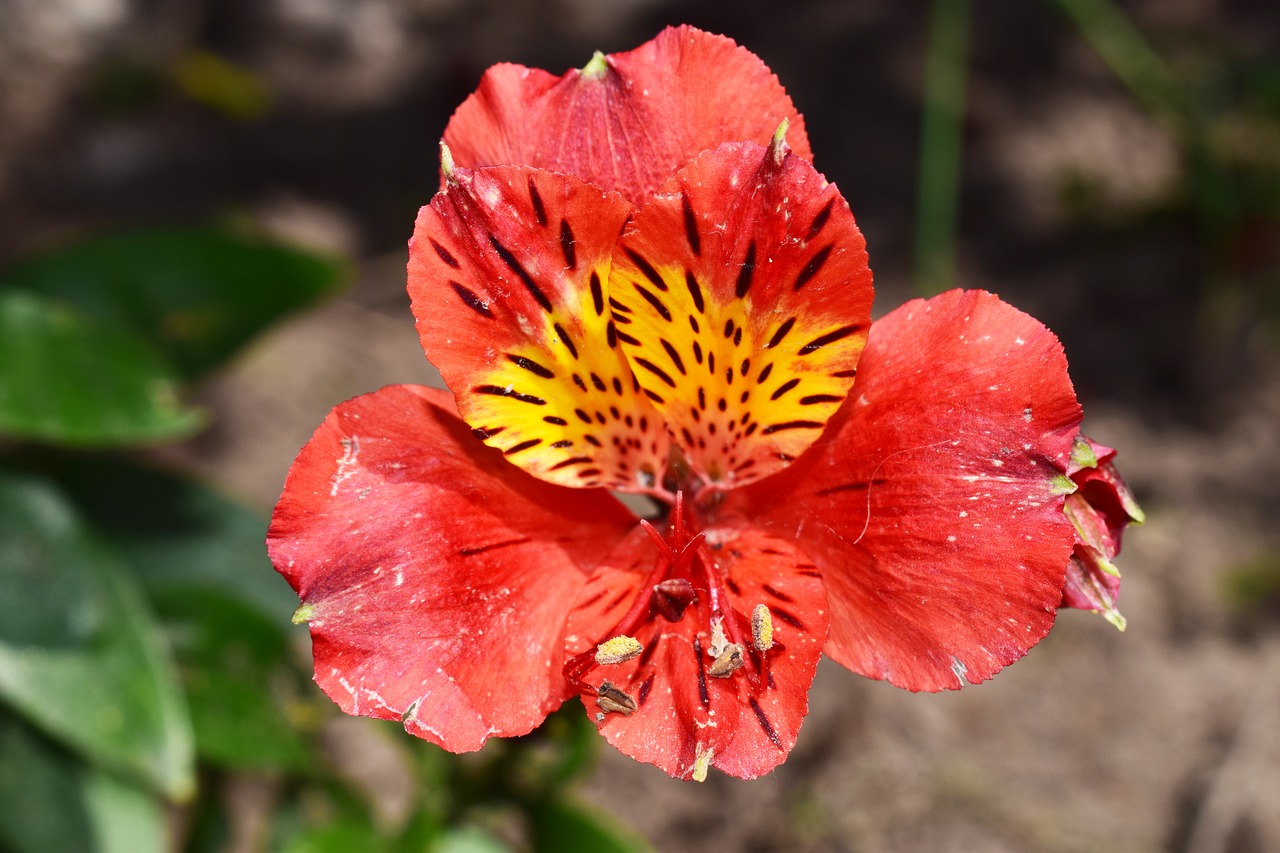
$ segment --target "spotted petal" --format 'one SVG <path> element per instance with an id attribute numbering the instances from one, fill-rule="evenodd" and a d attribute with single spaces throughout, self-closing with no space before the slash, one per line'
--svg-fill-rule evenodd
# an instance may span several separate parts
<path id="1" fill-rule="evenodd" d="M 310 622 L 318 683 L 347 713 L 402 721 L 409 732 L 453 751 L 477 750 L 490 735 L 519 735 L 538 725 L 567 696 L 562 674 L 565 614 L 593 568 L 635 522 L 629 512 L 605 493 L 566 489 L 531 478 L 475 439 L 455 415 L 445 392 L 414 386 L 392 386 L 337 406 L 301 452 L 290 473 L 267 538 L 271 559 L 303 600 L 295 620 Z"/>
<path id="2" fill-rule="evenodd" d="M 875 322 L 850 400 L 833 421 L 823 441 L 779 477 L 728 495 L 731 506 L 799 542 L 822 570 L 831 607 L 831 633 L 826 654 L 855 671 L 913 690 L 939 690 L 982 681 L 1021 656 L 1050 630 L 1059 603 L 1073 540 L 1072 524 L 1063 516 L 1063 495 L 1073 488 L 1064 474 L 1081 417 L 1059 342 L 1040 323 L 986 293 L 953 291 L 928 301 L 913 301 Z"/>
<path id="3" fill-rule="evenodd" d="M 486 72 L 477 91 L 458 108 L 443 136 L 460 165 L 472 168 L 503 164 L 525 164 L 573 174 L 597 186 L 620 192 L 637 205 L 652 195 L 667 178 L 701 152 L 729 140 L 752 140 L 764 144 L 783 120 L 791 122 L 791 143 L 801 157 L 811 157 L 802 120 L 776 77 L 759 58 L 727 38 L 685 26 L 667 29 L 634 51 L 594 59 L 586 68 L 559 76 L 513 64 L 497 64 Z"/>
<path id="4" fill-rule="evenodd" d="M 474 172 L 456 167 L 445 187 L 420 213 L 410 251 L 408 287 L 424 350 L 455 394 L 460 413 L 483 441 L 502 450 L 510 461 L 541 478 L 563 485 L 643 490 L 654 485 L 667 460 L 668 442 L 659 417 L 642 395 L 617 345 L 604 293 L 613 247 L 631 208 L 625 200 L 568 176 L 522 167 L 495 167 Z"/>
<path id="5" fill-rule="evenodd" d="M 710 766 L 746 780 L 771 771 L 790 754 L 807 707 L 807 695 L 827 635 L 826 599 L 817 568 L 790 543 L 748 528 L 715 528 L 691 563 L 655 576 L 655 561 L 662 558 L 652 544 L 637 535 L 592 574 L 569 618 L 569 654 L 584 654 L 623 628 L 642 648 L 638 656 L 598 666 L 585 676 L 584 703 L 611 744 L 632 757 L 656 765 L 675 777 L 702 779 Z M 658 580 L 687 582 L 696 592 L 672 622 L 654 602 Z M 619 709 L 598 689 L 606 682 L 636 705 L 631 714 Z M 738 668 L 725 671 L 722 645 L 736 644 L 742 661 Z M 763 640 L 752 616 L 770 626 Z M 641 619 L 634 625 L 625 622 L 634 613 L 639 599 Z"/>
<path id="6" fill-rule="evenodd" d="M 615 254 L 609 289 L 618 335 L 640 386 L 662 413 L 672 435 L 695 471 L 708 481 L 734 487 L 770 475 L 800 455 L 817 438 L 850 389 L 870 322 L 872 283 L 864 241 L 843 198 L 807 161 L 789 152 L 780 138 L 767 148 L 751 143 L 728 144 L 700 156 L 635 215 Z"/>

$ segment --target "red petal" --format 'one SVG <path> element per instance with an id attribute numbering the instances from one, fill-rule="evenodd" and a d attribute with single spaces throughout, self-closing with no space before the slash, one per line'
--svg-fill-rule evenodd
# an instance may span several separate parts
<path id="1" fill-rule="evenodd" d="M 815 565 L 791 543 L 755 530 L 746 530 L 736 537 L 722 541 L 712 532 L 707 539 L 719 547 L 712 552 L 726 579 L 730 599 L 739 613 L 751 614 L 757 604 L 765 604 L 771 613 L 775 646 L 767 654 L 768 662 L 759 684 L 746 679 L 739 681 L 741 697 L 747 706 L 740 711 L 738 732 L 726 751 L 716 757 L 712 764 L 726 773 L 749 780 L 772 770 L 791 752 L 808 707 L 808 695 L 827 637 L 829 620 L 827 599 L 821 576 Z"/>
<path id="2" fill-rule="evenodd" d="M 700 753 L 722 753 L 734 734 L 740 706 L 731 680 L 707 676 L 710 613 L 704 584 L 693 577 L 694 584 L 704 589 L 674 624 L 653 613 L 632 635 L 646 648 L 641 656 L 627 663 L 599 668 L 585 679 L 595 689 L 606 680 L 620 687 L 638 704 L 634 714 L 603 713 L 591 691 L 583 691 L 583 702 L 609 743 L 631 757 L 657 766 L 676 778 L 690 778 Z M 638 527 L 634 535 L 592 574 L 568 617 L 567 650 L 571 656 L 590 651 L 598 644 L 615 636 L 615 628 L 639 596 L 651 594 L 645 583 L 660 553 Z"/>
<path id="3" fill-rule="evenodd" d="M 914 690 L 937 690 L 982 681 L 1022 655 L 1051 628 L 1072 549 L 1073 528 L 1063 515 L 1063 495 L 1071 489 L 1064 473 L 1081 416 L 1059 341 L 1038 322 L 986 293 L 953 291 L 928 301 L 912 301 L 874 324 L 850 400 L 833 421 L 823 441 L 781 475 L 728 496 L 733 504 L 795 538 L 823 571 L 833 618 L 827 654 L 852 670 Z"/>
<path id="4" fill-rule="evenodd" d="M 793 461 L 818 437 L 849 391 L 870 323 L 872 284 L 864 241 L 843 198 L 807 161 L 787 152 L 780 140 L 766 149 L 753 143 L 726 144 L 697 158 L 635 215 L 615 254 L 609 293 L 620 306 L 619 336 L 636 377 L 655 404 L 696 473 L 708 481 L 735 487 L 770 475 Z"/>
<path id="5" fill-rule="evenodd" d="M 455 167 L 445 189 L 421 210 L 410 249 L 409 289 L 423 347 L 457 397 L 459 411 L 481 439 L 502 450 L 510 461 L 543 479 L 563 485 L 643 490 L 653 486 L 667 463 L 668 440 L 658 415 L 640 393 L 617 343 L 604 293 L 614 244 L 631 209 L 625 200 L 569 177 L 527 168 L 497 167 L 473 172 Z"/>
<path id="6" fill-rule="evenodd" d="M 1076 529 L 1076 542 L 1063 593 L 1062 605 L 1100 613 L 1120 630 L 1124 630 L 1126 621 L 1116 608 L 1120 585 L 1119 571 L 1111 561 L 1120 551 L 1123 532 L 1129 524 L 1141 524 L 1145 517 L 1111 460 L 1117 455 L 1113 449 L 1096 443 L 1082 435 L 1078 437 L 1067 472 L 1078 489 L 1066 499 L 1064 513 Z"/>
<path id="7" fill-rule="evenodd" d="M 392 386 L 338 406 L 295 460 L 267 537 L 271 559 L 303 599 L 298 618 L 310 621 L 318 684 L 348 713 L 404 721 L 407 730 L 455 752 L 478 749 L 490 735 L 521 735 L 536 726 L 567 696 L 561 673 L 566 612 L 589 572 L 635 522 L 628 511 L 604 493 L 563 489 L 527 476 L 472 437 L 464 424 L 450 413 L 447 393 L 415 386 Z"/>
<path id="8" fill-rule="evenodd" d="M 775 76 L 758 57 L 728 39 L 685 26 L 667 29 L 636 50 L 611 56 L 558 77 L 543 71 L 510 64 L 495 65 L 486 72 L 477 91 L 458 108 L 443 136 L 459 165 L 473 168 L 501 164 L 522 164 L 567 172 L 603 188 L 618 191 L 637 204 L 650 197 L 669 176 L 701 152 L 727 141 L 751 140 L 765 144 L 782 121 L 790 121 L 792 145 L 803 158 L 811 157 L 801 118 Z"/>
<path id="9" fill-rule="evenodd" d="M 656 765 L 675 777 L 690 779 L 711 766 L 746 780 L 771 771 L 789 755 L 808 707 L 807 697 L 827 633 L 826 600 L 817 568 L 790 543 L 755 530 L 710 530 L 693 569 L 668 575 L 690 581 L 698 595 L 674 623 L 663 617 L 659 609 L 645 606 L 640 623 L 623 631 L 644 645 L 639 658 L 592 668 L 582 699 L 607 739 L 626 755 Z M 638 533 L 593 574 L 569 618 L 569 652 L 578 655 L 619 633 L 619 623 L 641 595 L 648 602 L 655 577 L 650 573 L 660 553 Z M 718 617 L 728 640 L 742 646 L 744 667 L 721 678 L 712 674 L 713 620 Z M 637 702 L 633 714 L 607 713 L 594 692 L 605 679 Z M 764 652 L 753 645 L 751 615 L 760 603 L 770 610 L 774 645 Z M 708 585 L 703 560 L 710 560 L 714 582 Z"/>

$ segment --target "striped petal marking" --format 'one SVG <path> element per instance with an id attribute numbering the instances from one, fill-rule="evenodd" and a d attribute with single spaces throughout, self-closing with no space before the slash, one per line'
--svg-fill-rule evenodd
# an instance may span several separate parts
<path id="1" fill-rule="evenodd" d="M 786 466 L 816 440 L 851 388 L 870 322 L 872 282 L 864 241 L 842 196 L 805 160 L 790 152 L 782 138 L 783 128 L 769 148 L 752 143 L 730 143 L 700 156 L 665 185 L 664 190 L 637 212 L 616 250 L 608 290 L 617 336 L 644 393 L 661 413 L 675 442 L 703 481 L 730 487 L 758 480 Z"/>
<path id="2" fill-rule="evenodd" d="M 659 416 L 642 393 L 620 349 L 605 292 L 613 248 L 632 207 L 625 199 L 568 176 L 525 167 L 493 167 L 474 171 L 452 166 L 445 151 L 446 186 L 420 213 L 410 247 L 409 290 L 423 348 L 455 395 L 460 413 L 478 438 L 501 450 L 511 462 L 538 477 L 561 485 L 643 491 L 657 483 L 666 465 L 669 444 Z"/>

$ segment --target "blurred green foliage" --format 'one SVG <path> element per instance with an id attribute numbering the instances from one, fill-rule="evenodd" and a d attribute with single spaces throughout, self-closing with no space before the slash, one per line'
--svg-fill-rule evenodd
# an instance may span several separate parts
<path id="1" fill-rule="evenodd" d="M 218 368 L 246 342 L 278 320 L 336 293 L 345 277 L 342 263 L 221 230 L 165 229 L 99 237 L 32 258 L 0 274 L 0 849 L 3 853 L 216 851 L 242 831 L 244 807 L 228 792 L 249 784 L 266 792 L 264 847 L 291 853 L 447 851 L 485 853 L 517 846 L 559 850 L 632 851 L 645 845 L 573 800 L 568 786 L 588 768 L 599 737 L 576 702 L 530 736 L 494 745 L 465 761 L 400 734 L 391 739 L 414 787 L 408 814 L 389 822 L 376 799 L 329 759 L 323 730 L 337 709 L 310 684 L 310 660 L 288 618 L 297 599 L 265 557 L 266 518 L 187 478 L 147 467 L 137 456 L 141 447 L 188 437 L 215 416 L 185 402 L 190 382 Z M 395 731 L 389 724 L 360 721 L 375 731 Z"/>

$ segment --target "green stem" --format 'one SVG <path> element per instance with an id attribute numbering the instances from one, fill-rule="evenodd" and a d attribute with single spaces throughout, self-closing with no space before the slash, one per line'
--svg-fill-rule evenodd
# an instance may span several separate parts
<path id="1" fill-rule="evenodd" d="M 926 60 L 916 230 L 915 274 L 917 290 L 923 295 L 937 294 L 954 284 L 958 201 L 963 148 L 960 129 L 964 115 L 970 20 L 970 0 L 933 0 Z"/>
<path id="2" fill-rule="evenodd" d="M 1174 123 L 1174 129 L 1180 131 L 1185 109 L 1175 77 L 1168 67 L 1126 15 L 1110 0 L 1053 0 L 1080 30 L 1083 37 L 1142 105 L 1160 120 Z"/>

